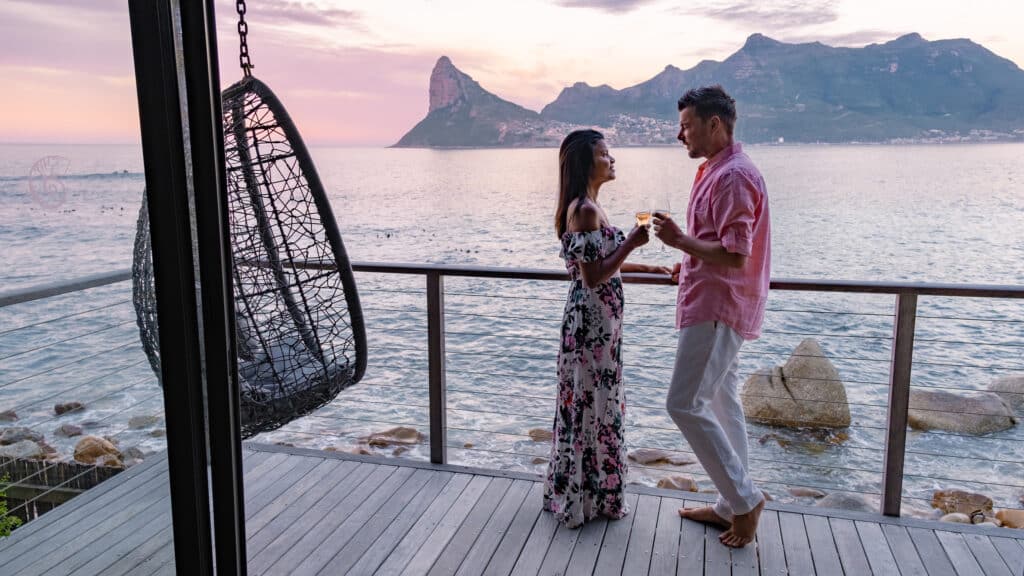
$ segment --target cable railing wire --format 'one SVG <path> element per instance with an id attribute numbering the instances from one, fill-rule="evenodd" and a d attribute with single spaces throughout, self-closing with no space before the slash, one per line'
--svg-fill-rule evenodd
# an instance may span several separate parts
<path id="1" fill-rule="evenodd" d="M 0 331 L 0 336 L 15 332 L 21 330 L 37 327 L 46 324 L 95 312 L 120 305 L 130 304 L 132 300 L 128 300 L 120 301 L 95 308 L 83 311 L 72 313 L 66 315 L 12 328 L 4 331 Z"/>
<path id="2" fill-rule="evenodd" d="M 0 357 L 0 361 L 7 360 L 19 356 L 46 349 L 57 345 L 62 344 L 86 337 L 98 334 L 117 328 L 131 324 L 132 325 L 136 324 L 135 320 L 130 320 L 124 322 L 108 326 L 89 332 L 42 345 L 29 349 L 17 352 L 8 356 Z"/>

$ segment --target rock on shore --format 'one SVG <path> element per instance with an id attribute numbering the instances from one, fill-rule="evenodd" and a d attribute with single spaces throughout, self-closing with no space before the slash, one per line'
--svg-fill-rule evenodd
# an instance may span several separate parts
<path id="1" fill-rule="evenodd" d="M 924 431 L 937 430 L 967 434 L 979 435 L 1002 431 L 1013 427 L 1017 423 L 1012 412 L 999 396 L 990 392 L 970 392 L 956 393 L 944 390 L 923 390 L 918 388 L 910 390 L 908 422 L 911 428 Z"/>

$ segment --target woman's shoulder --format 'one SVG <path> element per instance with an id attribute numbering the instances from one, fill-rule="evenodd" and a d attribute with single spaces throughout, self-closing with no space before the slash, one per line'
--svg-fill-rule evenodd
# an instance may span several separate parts
<path id="1" fill-rule="evenodd" d="M 569 220 L 567 228 L 568 232 L 589 232 L 601 229 L 601 211 L 595 204 L 588 199 L 578 203 L 575 199 L 568 207 Z"/>

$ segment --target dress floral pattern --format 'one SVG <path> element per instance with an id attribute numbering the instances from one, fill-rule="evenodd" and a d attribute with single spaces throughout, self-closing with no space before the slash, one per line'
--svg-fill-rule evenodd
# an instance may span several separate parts
<path id="1" fill-rule="evenodd" d="M 629 512 L 624 501 L 623 486 L 627 471 L 623 434 L 625 398 L 622 382 L 622 319 L 624 299 L 621 277 L 617 274 L 608 281 L 594 288 L 587 288 L 581 278 L 578 263 L 603 259 L 625 241 L 623 232 L 612 226 L 580 233 L 567 232 L 562 239 L 562 256 L 571 277 L 571 284 L 564 312 L 558 361 L 559 384 L 550 459 L 543 494 L 544 509 L 553 513 L 559 521 L 570 527 L 576 527 L 599 515 L 620 519 Z"/>

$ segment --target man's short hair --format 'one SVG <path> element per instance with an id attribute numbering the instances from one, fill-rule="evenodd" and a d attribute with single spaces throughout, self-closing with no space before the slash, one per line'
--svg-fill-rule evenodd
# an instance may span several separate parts
<path id="1" fill-rule="evenodd" d="M 692 108 L 704 122 L 717 115 L 725 125 L 731 135 L 737 117 L 734 99 L 728 95 L 721 85 L 713 85 L 688 90 L 678 101 L 678 108 L 680 112 L 686 108 Z"/>

